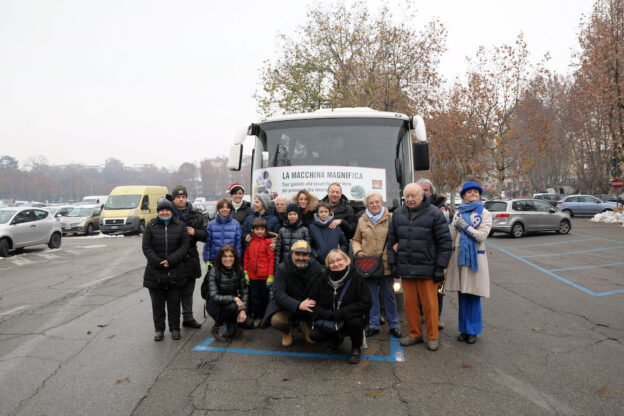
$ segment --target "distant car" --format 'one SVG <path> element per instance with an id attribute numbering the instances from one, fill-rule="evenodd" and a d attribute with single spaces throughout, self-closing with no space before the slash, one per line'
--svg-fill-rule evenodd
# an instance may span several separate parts
<path id="1" fill-rule="evenodd" d="M 101 204 L 86 205 L 80 205 L 75 207 L 65 216 L 61 217 L 60 222 L 62 229 L 63 235 L 71 233 L 78 234 L 91 235 L 94 231 L 99 230 L 99 222 L 101 211 L 102 211 Z"/>
<path id="2" fill-rule="evenodd" d="M 63 217 L 61 216 L 66 216 L 71 210 L 75 208 L 75 205 L 57 205 L 53 206 L 47 206 L 43 207 L 44 209 L 48 211 L 56 218 Z"/>
<path id="3" fill-rule="evenodd" d="M 591 216 L 597 213 L 608 211 L 613 211 L 617 204 L 613 202 L 605 202 L 591 195 L 572 195 L 564 198 L 558 202 L 558 210 L 572 216 Z"/>
<path id="4" fill-rule="evenodd" d="M 601 195 L 596 195 L 597 198 L 600 199 L 605 202 L 611 202 L 618 203 L 623 206 L 624 202 L 624 196 L 620 195 L 619 197 L 613 194 L 603 194 Z"/>
<path id="5" fill-rule="evenodd" d="M 570 216 L 565 213 L 559 212 L 549 204 L 547 202 L 535 199 L 513 199 L 509 200 L 492 200 L 485 202 L 484 206 L 492 215 L 492 225 L 491 234 L 495 232 L 503 232 L 509 234 L 513 237 L 518 238 L 529 232 L 552 231 L 562 234 L 567 234 L 571 229 L 571 223 Z"/>
<path id="6" fill-rule="evenodd" d="M 546 201 L 547 202 L 551 205 L 556 208 L 557 206 L 558 201 L 559 201 L 565 197 L 566 195 L 562 194 L 540 193 L 535 193 L 537 194 L 533 194 L 533 199 L 537 199 Z"/>
<path id="7" fill-rule="evenodd" d="M 0 257 L 7 257 L 10 250 L 15 250 L 34 245 L 47 244 L 49 248 L 54 249 L 61 247 L 62 233 L 60 223 L 47 211 L 42 209 L 26 207 L 15 207 L 13 208 L 4 208 L 0 209 Z"/>

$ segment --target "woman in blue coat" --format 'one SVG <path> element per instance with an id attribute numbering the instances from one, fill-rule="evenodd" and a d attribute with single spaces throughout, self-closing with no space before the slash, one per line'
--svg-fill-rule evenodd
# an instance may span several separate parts
<path id="1" fill-rule="evenodd" d="M 215 219 L 210 222 L 207 227 L 207 231 L 208 235 L 203 250 L 203 258 L 206 263 L 207 269 L 216 260 L 218 251 L 223 244 L 231 244 L 237 249 L 239 256 L 242 256 L 241 247 L 241 239 L 242 233 L 240 223 L 232 218 L 232 204 L 229 199 L 223 198 L 217 204 L 217 210 L 218 214 Z"/>

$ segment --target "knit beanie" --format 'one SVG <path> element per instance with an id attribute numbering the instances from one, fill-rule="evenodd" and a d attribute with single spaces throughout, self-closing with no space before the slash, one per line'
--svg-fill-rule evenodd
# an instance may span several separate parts
<path id="1" fill-rule="evenodd" d="M 286 209 L 286 214 L 287 216 L 289 212 L 296 212 L 299 216 L 300 214 L 300 210 L 298 205 L 294 203 L 289 203 Z"/>
<path id="2" fill-rule="evenodd" d="M 158 201 L 157 206 L 157 212 L 161 211 L 163 209 L 167 209 L 171 211 L 173 210 L 173 205 L 168 199 L 164 198 L 160 198 Z"/>

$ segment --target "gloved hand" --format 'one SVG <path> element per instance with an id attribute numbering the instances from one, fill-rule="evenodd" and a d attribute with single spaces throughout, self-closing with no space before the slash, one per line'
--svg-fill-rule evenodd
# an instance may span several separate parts
<path id="1" fill-rule="evenodd" d="M 463 216 L 459 216 L 455 223 L 455 226 L 460 229 L 464 230 L 470 225 L 461 217 Z"/>
<path id="2" fill-rule="evenodd" d="M 250 285 L 250 280 L 249 275 L 247 271 L 244 272 L 245 280 L 247 285 Z"/>
<path id="3" fill-rule="evenodd" d="M 205 264 L 207 273 L 212 267 L 212 265 L 210 261 L 206 261 Z"/>
<path id="4" fill-rule="evenodd" d="M 436 268 L 434 272 L 433 282 L 435 283 L 439 283 L 443 281 L 444 279 L 444 268 L 443 268 L 440 266 L 436 266 Z"/>
<path id="5" fill-rule="evenodd" d="M 317 314 L 318 318 L 322 319 L 331 320 L 333 319 L 333 313 L 331 310 L 322 308 L 317 308 Z"/>
<path id="6" fill-rule="evenodd" d="M 266 284 L 267 286 L 271 286 L 273 284 L 274 280 L 274 275 L 269 275 L 267 279 Z"/>

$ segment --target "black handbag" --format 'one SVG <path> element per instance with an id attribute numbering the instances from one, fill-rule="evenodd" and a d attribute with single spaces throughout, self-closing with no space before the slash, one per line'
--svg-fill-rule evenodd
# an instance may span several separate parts
<path id="1" fill-rule="evenodd" d="M 354 260 L 354 265 L 357 272 L 361 275 L 366 278 L 380 278 L 384 276 L 383 254 L 386 248 L 387 242 L 387 237 L 380 255 L 367 256 L 357 257 Z"/>
<path id="2" fill-rule="evenodd" d="M 315 319 L 312 325 L 313 330 L 315 328 L 326 333 L 333 334 L 339 333 L 342 329 L 344 322 L 342 321 L 331 320 L 321 319 Z M 350 277 L 347 282 L 343 287 L 341 294 L 337 302 L 336 310 L 339 309 L 343 298 L 349 285 L 350 285 L 352 279 Z"/>

